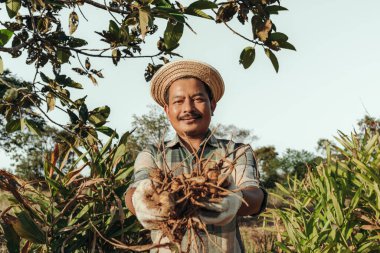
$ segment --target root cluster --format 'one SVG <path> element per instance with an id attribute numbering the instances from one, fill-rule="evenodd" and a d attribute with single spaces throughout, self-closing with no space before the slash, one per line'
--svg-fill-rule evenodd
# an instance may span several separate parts
<path id="1" fill-rule="evenodd" d="M 201 235 L 206 235 L 209 241 L 214 242 L 207 231 L 206 226 L 199 217 L 199 211 L 206 207 L 204 203 L 219 203 L 227 194 L 233 194 L 240 189 L 232 191 L 228 189 L 230 185 L 227 179 L 234 169 L 234 161 L 230 162 L 223 158 L 218 162 L 210 161 L 211 156 L 209 159 L 198 159 L 197 166 L 188 174 L 175 175 L 174 170 L 164 170 L 157 168 L 151 171 L 150 178 L 153 182 L 153 191 L 149 193 L 146 199 L 148 207 L 157 208 L 161 208 L 162 213 L 168 213 L 168 219 L 162 222 L 156 224 L 162 232 L 162 238 L 166 237 L 177 249 L 176 251 L 183 252 L 188 252 L 192 249 L 196 252 L 205 252 L 206 247 Z M 181 249 L 181 242 L 187 234 L 187 247 Z M 224 167 L 226 161 L 228 165 Z"/>

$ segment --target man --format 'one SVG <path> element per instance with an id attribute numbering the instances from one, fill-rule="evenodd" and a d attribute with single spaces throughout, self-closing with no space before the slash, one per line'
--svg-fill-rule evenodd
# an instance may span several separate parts
<path id="1" fill-rule="evenodd" d="M 154 221 L 165 221 L 168 212 L 159 208 L 148 207 L 143 199 L 147 191 L 152 188 L 149 172 L 153 169 L 166 167 L 176 168 L 175 173 L 190 173 L 196 162 L 196 157 L 202 155 L 206 157 L 212 156 L 212 160 L 218 161 L 221 157 L 226 156 L 231 161 L 236 160 L 235 170 L 229 178 L 234 189 L 243 189 L 237 194 L 231 194 L 224 197 L 220 204 L 216 205 L 209 203 L 205 203 L 207 208 L 200 213 L 199 217 L 207 225 L 207 229 L 212 241 L 205 238 L 206 252 L 244 252 L 235 216 L 258 215 L 266 206 L 266 192 L 259 185 L 259 177 L 253 153 L 251 148 L 237 148 L 242 145 L 226 140 L 220 140 L 211 135 L 209 127 L 213 113 L 217 104 L 224 92 L 224 83 L 218 71 L 208 64 L 196 61 L 182 60 L 166 64 L 153 76 L 151 83 L 151 95 L 158 104 L 163 107 L 166 114 L 177 135 L 174 139 L 158 147 L 149 147 L 140 153 L 135 161 L 134 172 L 134 182 L 126 193 L 126 203 L 130 211 L 135 214 L 144 227 L 153 230 L 151 234 L 153 242 L 164 243 L 160 239 L 160 231 L 155 230 Z M 150 252 L 171 252 L 168 248 L 160 248 Z M 182 242 L 182 247 L 188 243 Z M 243 198 L 245 203 L 241 204 Z"/>

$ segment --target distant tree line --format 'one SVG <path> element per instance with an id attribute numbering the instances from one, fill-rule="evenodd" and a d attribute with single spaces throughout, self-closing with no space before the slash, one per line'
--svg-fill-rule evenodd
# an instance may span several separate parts
<path id="1" fill-rule="evenodd" d="M 0 146 L 10 157 L 13 160 L 11 165 L 14 169 L 16 175 L 28 180 L 37 180 L 43 177 L 43 168 L 44 158 L 48 153 L 53 151 L 56 140 L 54 138 L 60 131 L 56 128 L 52 127 L 41 121 L 39 123 L 41 130 L 41 137 L 29 131 L 7 133 L 5 124 L 0 124 Z M 300 180 L 310 170 L 316 167 L 324 158 L 306 150 L 286 149 L 284 153 L 280 155 L 274 146 L 269 145 L 256 148 L 255 153 L 263 184 L 267 188 L 274 188 L 276 182 L 284 182 L 288 176 L 294 177 L 295 176 Z M 140 116 L 133 115 L 132 128 L 132 134 L 128 137 L 126 159 L 132 165 L 138 153 L 148 144 L 156 144 L 163 141 L 169 137 L 173 136 L 173 132 L 170 129 L 170 125 L 164 113 L 156 106 L 151 106 L 149 112 Z M 244 129 L 238 127 L 234 125 L 224 125 L 220 124 L 211 126 L 214 131 L 214 135 L 218 138 L 232 139 L 239 142 L 252 143 L 257 139 L 252 130 Z M 358 121 L 359 131 L 363 132 L 366 127 L 374 131 L 379 131 L 380 121 L 370 116 L 366 116 Z M 326 139 L 320 139 L 317 144 L 317 151 L 323 151 L 325 144 L 333 142 Z M 74 154 L 70 152 L 68 161 L 73 160 Z M 0 114 L 0 123 L 4 121 L 3 117 Z"/>

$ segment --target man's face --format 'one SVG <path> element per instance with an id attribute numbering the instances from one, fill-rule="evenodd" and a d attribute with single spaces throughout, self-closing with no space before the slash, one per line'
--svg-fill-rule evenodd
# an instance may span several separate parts
<path id="1" fill-rule="evenodd" d="M 195 78 L 188 78 L 184 79 L 180 79 L 172 83 L 168 91 L 168 103 L 164 108 L 168 118 L 176 132 L 182 137 L 186 138 L 187 135 L 190 138 L 203 138 L 207 131 L 210 124 L 212 113 L 216 106 L 216 102 L 209 99 L 205 86 L 201 81 Z"/>

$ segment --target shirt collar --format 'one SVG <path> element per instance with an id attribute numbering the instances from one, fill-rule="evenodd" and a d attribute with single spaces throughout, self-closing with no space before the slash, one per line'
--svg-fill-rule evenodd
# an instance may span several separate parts
<path id="1" fill-rule="evenodd" d="M 218 143 L 216 138 L 214 135 L 210 136 L 212 131 L 208 130 L 205 138 L 200 145 L 200 147 L 204 145 L 207 139 L 207 144 L 212 146 L 214 147 L 218 147 Z M 181 145 L 182 143 L 181 138 L 176 133 L 175 137 L 166 144 L 166 147 L 172 148 L 176 146 L 177 145 Z M 210 138 L 207 137 L 211 136 L 210 137 Z"/>

